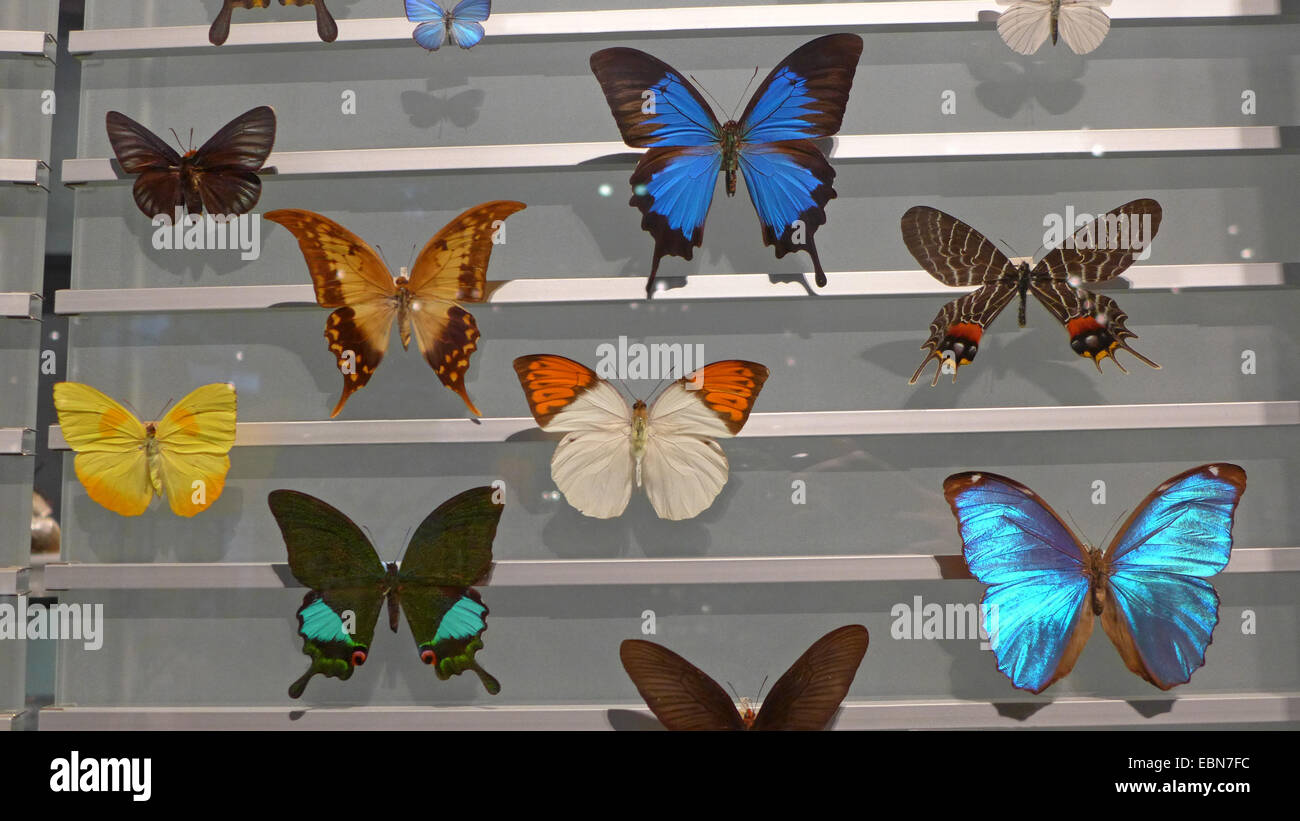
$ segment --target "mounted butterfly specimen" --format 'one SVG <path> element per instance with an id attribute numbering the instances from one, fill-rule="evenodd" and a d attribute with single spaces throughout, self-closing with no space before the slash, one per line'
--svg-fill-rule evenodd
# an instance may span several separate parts
<path id="1" fill-rule="evenodd" d="M 939 362 L 932 385 L 947 368 L 956 382 L 957 369 L 974 361 L 985 330 L 1013 299 L 1019 298 L 1019 325 L 1025 326 L 1027 294 L 1031 294 L 1065 327 L 1073 352 L 1093 361 L 1100 372 L 1102 359 L 1110 357 L 1122 371 L 1128 372 L 1114 355 L 1121 348 L 1155 369 L 1161 366 L 1134 350 L 1127 340 L 1138 336 L 1126 327 L 1127 315 L 1112 298 L 1086 290 L 1082 285 L 1109 281 L 1124 272 L 1149 246 L 1160 226 L 1163 213 L 1157 201 L 1139 198 L 1083 226 L 1031 269 L 1028 263 L 1013 264 L 989 239 L 958 219 L 928 206 L 911 207 L 901 219 L 902 237 L 912 255 L 934 277 L 950 287 L 980 286 L 974 291 L 944 305 L 930 325 L 930 336 L 921 348 L 928 353 L 909 381 L 914 385 L 931 359 Z"/>
<path id="2" fill-rule="evenodd" d="M 289 687 L 289 696 L 299 699 L 314 674 L 347 680 L 367 659 L 379 612 L 386 602 L 389 628 L 397 633 L 399 610 L 405 613 L 422 662 L 433 667 L 440 681 L 473 670 L 490 694 L 500 693 L 500 683 L 480 667 L 474 656 L 482 648 L 488 610 L 472 587 L 483 582 L 492 564 L 492 546 L 503 505 L 493 501 L 493 487 L 478 487 L 458 494 L 431 512 L 417 528 L 399 565 L 382 562 L 370 541 L 350 518 L 318 498 L 292 490 L 272 490 L 267 500 L 286 543 L 290 569 L 297 580 L 310 589 L 297 613 L 304 654 L 312 658 L 309 670 Z"/>
<path id="3" fill-rule="evenodd" d="M 448 42 L 467 50 L 479 43 L 486 34 L 481 23 L 487 20 L 491 12 L 491 0 L 460 0 L 452 10 L 446 10 L 434 0 L 405 0 L 406 18 L 411 22 L 419 23 L 413 34 L 415 41 L 429 51 L 436 51 Z"/>
<path id="4" fill-rule="evenodd" d="M 748 698 L 741 698 L 739 711 L 721 685 L 681 656 L 656 643 L 643 640 L 625 640 L 619 648 L 623 666 L 652 712 L 668 730 L 823 730 L 837 712 L 850 687 L 869 645 L 868 629 L 860 625 L 849 625 L 833 630 L 818 640 L 779 678 L 757 712 Z"/>
<path id="5" fill-rule="evenodd" d="M 534 418 L 544 431 L 565 433 L 551 460 L 551 476 L 570 505 L 589 517 L 608 519 L 623 514 L 634 487 L 643 487 L 658 517 L 673 520 L 691 519 L 712 505 L 729 477 L 729 462 L 715 438 L 732 437 L 741 430 L 768 375 L 766 366 L 742 360 L 718 361 L 668 385 L 651 404 L 637 399 L 631 407 L 616 388 L 584 365 L 558 355 L 534 355 L 517 358 L 513 364 Z"/>
<path id="6" fill-rule="evenodd" d="M 403 267 L 395 280 L 379 255 L 369 245 L 341 225 L 315 212 L 295 209 L 277 210 L 265 214 L 265 218 L 284 226 L 295 235 L 311 275 L 319 306 L 335 309 L 326 322 L 325 336 L 344 379 L 343 393 L 330 415 L 336 417 L 352 394 L 367 384 L 387 350 L 393 324 L 396 320 L 403 349 L 408 348 L 412 338 L 442 383 L 461 397 L 474 417 L 481 415 L 466 393 L 465 377 L 480 334 L 473 316 L 460 303 L 483 301 L 486 295 L 486 275 L 491 251 L 507 217 L 527 207 L 521 202 L 495 201 L 473 207 L 451 221 L 427 242 L 410 271 Z"/>
<path id="7" fill-rule="evenodd" d="M 74 461 L 76 474 L 92 500 L 121 516 L 136 516 L 145 512 L 154 496 L 165 496 L 174 514 L 191 517 L 211 506 L 221 496 L 230 464 L 228 454 L 235 441 L 237 406 L 236 390 L 226 382 L 204 385 L 183 397 L 159 422 L 144 422 L 112 398 L 88 385 L 72 382 L 55 383 L 52 396 L 64 439 L 77 454 Z"/>
<path id="8" fill-rule="evenodd" d="M 261 181 L 256 172 L 262 169 L 272 149 L 276 133 L 276 117 L 271 107 L 259 106 L 235 118 L 199 147 L 180 154 L 143 125 L 116 111 L 109 111 L 106 116 L 107 134 L 118 162 L 126 173 L 136 175 L 132 193 L 138 208 L 151 219 L 162 214 L 173 219 L 176 209 L 182 207 L 190 214 L 239 215 L 249 213 L 260 199 Z"/>
<path id="9" fill-rule="evenodd" d="M 223 5 L 209 31 L 209 41 L 216 46 L 222 45 L 228 37 L 233 9 L 238 8 L 247 9 L 268 7 L 271 0 L 224 0 Z M 297 6 L 314 5 L 316 12 L 316 21 L 318 35 L 323 42 L 333 42 L 338 36 L 337 24 L 325 5 L 325 0 L 280 0 L 280 4 Z"/>
<path id="10" fill-rule="evenodd" d="M 1218 619 L 1218 595 L 1208 580 L 1229 563 L 1234 512 L 1246 485 L 1246 473 L 1236 465 L 1220 463 L 1195 467 L 1160 484 L 1131 514 L 1105 551 L 1081 543 L 1048 504 L 1029 488 L 1009 478 L 983 472 L 960 473 L 946 478 L 943 491 L 957 520 L 970 573 L 988 587 L 983 599 L 986 626 L 1000 670 L 1019 688 L 1038 693 L 1069 673 L 1091 634 L 1097 616 L 1129 669 L 1163 691 L 1186 682 L 1201 665 Z"/>
<path id="11" fill-rule="evenodd" d="M 741 173 L 758 216 L 765 245 L 773 246 L 778 259 L 794 251 L 806 251 L 812 259 L 819 287 L 827 282 L 814 242 L 814 233 L 826 220 L 824 207 L 836 194 L 832 186 L 835 172 L 813 140 L 839 132 L 863 42 L 857 35 L 839 34 L 820 37 L 798 48 L 773 69 L 758 88 L 740 119 L 720 123 L 709 104 L 681 73 L 649 54 L 630 48 L 611 48 L 594 53 L 589 60 L 626 144 L 646 149 L 630 180 L 634 193 L 629 203 L 643 212 L 642 227 L 654 237 L 655 249 L 646 295 L 652 294 L 660 260 L 665 254 L 691 259 L 694 248 L 702 245 L 704 227 L 719 173 L 724 172 L 727 196 L 735 196 L 737 170 Z"/>
<path id="12" fill-rule="evenodd" d="M 1110 18 L 1100 8 L 1111 5 L 1111 0 L 998 0 L 999 5 L 1011 6 L 998 17 L 997 28 L 1005 43 L 1016 52 L 1026 55 L 1034 54 L 1050 38 L 1053 46 L 1062 38 L 1069 48 L 1077 54 L 1090 53 L 1100 46 L 1110 29 Z"/>

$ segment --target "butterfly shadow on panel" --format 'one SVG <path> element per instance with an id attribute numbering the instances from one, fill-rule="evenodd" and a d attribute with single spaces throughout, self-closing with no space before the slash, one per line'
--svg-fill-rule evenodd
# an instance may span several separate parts
<path id="1" fill-rule="evenodd" d="M 79 483 L 74 490 L 75 502 L 81 508 L 78 518 L 84 532 L 76 536 L 77 543 L 90 548 L 74 557 L 79 561 L 102 562 L 148 563 L 162 561 L 195 562 L 216 562 L 230 560 L 226 547 L 234 543 L 234 531 L 239 518 L 231 513 L 244 509 L 244 492 L 233 484 L 239 477 L 236 458 L 219 497 L 210 508 L 192 518 L 177 517 L 168 508 L 168 500 L 155 498 L 141 516 L 122 516 L 102 508 L 89 498 Z"/>
<path id="2" fill-rule="evenodd" d="M 619 731 L 668 731 L 654 716 L 630 709 L 618 709 L 612 708 L 606 711 L 607 720 L 612 730 Z"/>
<path id="3" fill-rule="evenodd" d="M 1013 118 L 1024 108 L 1035 103 L 1049 114 L 1058 115 L 1069 112 L 1082 101 L 1085 91 L 1085 85 L 1080 81 L 1085 72 L 1085 59 L 1076 55 L 1056 56 L 1052 59 L 1039 58 L 1007 59 L 1001 52 L 1005 50 L 1000 48 L 967 63 L 968 71 L 978 83 L 974 90 L 975 97 L 983 108 L 1005 119 Z"/>
<path id="4" fill-rule="evenodd" d="M 486 94 L 482 89 L 468 89 L 456 92 L 431 89 L 427 91 L 406 90 L 400 94 L 402 108 L 412 126 L 423 129 L 437 128 L 438 137 L 443 136 L 443 127 L 448 124 L 462 130 L 467 129 L 477 122 Z"/>

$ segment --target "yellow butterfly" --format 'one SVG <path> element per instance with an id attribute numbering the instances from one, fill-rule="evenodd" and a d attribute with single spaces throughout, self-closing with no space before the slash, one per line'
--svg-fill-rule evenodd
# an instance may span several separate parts
<path id="1" fill-rule="evenodd" d="M 146 510 L 154 495 L 165 495 L 174 513 L 188 518 L 206 509 L 220 497 L 230 465 L 228 453 L 235 440 L 237 400 L 234 387 L 224 382 L 205 385 L 185 396 L 160 421 L 144 423 L 111 397 L 83 383 L 63 382 L 54 385 L 54 402 L 64 438 L 76 453 L 75 464 L 76 474 L 93 501 L 123 516 L 138 516 Z"/>

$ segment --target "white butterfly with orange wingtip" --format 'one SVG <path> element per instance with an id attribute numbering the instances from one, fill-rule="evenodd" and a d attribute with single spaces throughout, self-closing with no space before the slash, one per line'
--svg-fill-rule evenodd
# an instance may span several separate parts
<path id="1" fill-rule="evenodd" d="M 728 460 L 714 437 L 732 437 L 741 430 L 768 375 L 767 367 L 749 361 L 727 360 L 709 364 L 690 376 L 671 383 L 651 404 L 638 400 L 631 407 L 615 387 L 578 362 L 556 355 L 531 355 L 513 361 L 532 414 L 544 431 L 565 433 L 551 460 L 552 478 L 570 504 L 585 515 L 601 519 L 619 516 L 628 505 L 634 485 L 644 488 L 659 518 L 678 520 L 693 518 L 710 506 L 725 485 L 729 474 Z"/>
<path id="2" fill-rule="evenodd" d="M 1100 8 L 1111 5 L 1111 0 L 998 0 L 999 5 L 1010 5 L 997 19 L 997 28 L 1004 41 L 1016 52 L 1027 55 L 1035 53 L 1049 37 L 1055 46 L 1059 37 L 1077 54 L 1089 53 L 1098 48 L 1110 30 L 1110 18 Z"/>

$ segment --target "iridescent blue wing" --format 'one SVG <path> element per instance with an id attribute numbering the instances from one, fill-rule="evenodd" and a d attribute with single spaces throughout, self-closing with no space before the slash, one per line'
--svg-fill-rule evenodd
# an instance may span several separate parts
<path id="1" fill-rule="evenodd" d="M 818 38 L 797 49 L 772 70 L 756 92 L 740 120 L 740 164 L 748 190 L 760 220 L 765 245 L 773 246 L 778 259 L 793 251 L 807 250 L 813 262 L 818 286 L 827 284 L 812 236 L 825 221 L 824 205 L 836 195 L 832 185 L 835 173 L 811 139 L 834 135 L 840 128 L 863 42 L 856 34 L 838 34 Z"/>
<path id="2" fill-rule="evenodd" d="M 431 0 L 405 0 L 405 10 L 408 21 L 421 23 L 416 28 L 413 34 L 415 41 L 421 46 L 431 51 L 436 51 L 445 43 L 447 32 L 447 13 L 438 3 Z"/>
<path id="3" fill-rule="evenodd" d="M 491 0 L 461 0 L 451 13 L 450 35 L 453 42 L 465 50 L 471 48 L 483 39 L 485 32 L 481 23 L 487 20 L 491 11 Z"/>
<path id="4" fill-rule="evenodd" d="M 827 280 L 814 243 L 815 230 L 826 222 L 825 204 L 837 194 L 831 186 L 835 173 L 819 149 L 809 140 L 741 145 L 739 163 L 752 202 L 759 218 L 764 244 L 774 247 L 777 259 L 796 251 L 807 251 L 813 262 L 817 286 L 826 286 Z"/>
<path id="5" fill-rule="evenodd" d="M 611 48 L 596 52 L 590 59 L 591 68 L 601 86 L 623 139 L 629 146 L 651 148 L 640 160 L 631 180 L 633 195 L 630 203 L 643 212 L 642 227 L 655 238 L 655 251 L 646 293 L 651 292 L 661 257 L 671 254 L 691 260 L 694 248 L 702 245 L 703 229 L 721 165 L 721 128 L 713 112 L 697 90 L 673 68 L 647 53 L 628 48 Z"/>
<path id="6" fill-rule="evenodd" d="M 971 573 L 987 587 L 983 600 L 985 626 L 1000 669 L 1016 687 L 1038 693 L 1070 671 L 1092 631 L 1094 613 L 1089 601 L 1090 586 L 1083 548 L 1054 511 L 1034 491 L 1008 478 L 981 471 L 952 475 L 944 481 L 944 493 L 957 519 L 966 561 Z"/>
<path id="7" fill-rule="evenodd" d="M 1204 664 L 1204 655 L 1218 620 L 1218 595 L 1206 579 L 1224 569 L 1230 557 L 1234 511 L 1247 483 L 1244 469 L 1232 464 L 1207 464 L 1188 470 L 1157 487 L 1135 510 L 1105 553 L 1109 563 L 1108 598 L 1101 623 L 1130 669 L 1162 690 L 1187 682 L 1193 672 Z"/>

